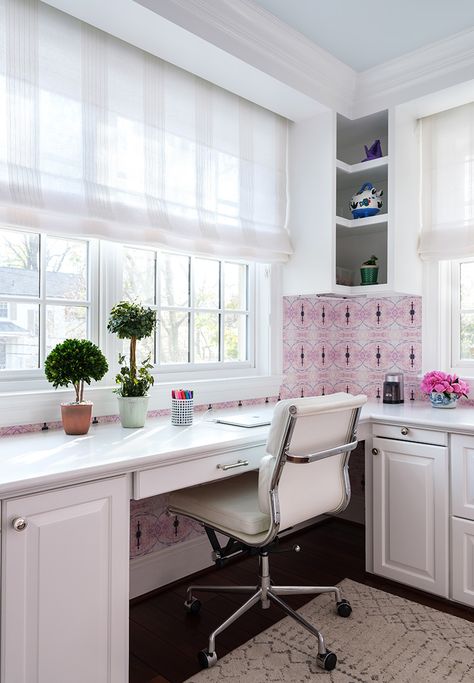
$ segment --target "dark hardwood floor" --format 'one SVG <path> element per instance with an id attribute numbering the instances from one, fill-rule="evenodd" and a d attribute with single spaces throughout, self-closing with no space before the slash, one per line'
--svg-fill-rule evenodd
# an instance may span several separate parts
<path id="1" fill-rule="evenodd" d="M 204 605 L 199 616 L 188 615 L 183 608 L 184 592 L 188 579 L 133 601 L 130 608 L 130 683 L 180 683 L 199 670 L 196 652 L 206 647 L 209 632 L 228 617 L 244 600 L 244 596 L 203 593 L 199 597 Z M 302 552 L 273 553 L 270 560 L 272 581 L 282 584 L 313 584 L 332 585 L 346 577 L 426 605 L 474 621 L 474 610 L 366 573 L 364 569 L 364 527 L 334 518 L 281 540 L 281 547 L 289 548 L 297 542 L 302 548 Z M 256 606 L 216 639 L 216 648 L 220 658 L 283 617 L 282 612 L 273 606 L 266 611 Z M 193 577 L 192 582 L 215 584 L 256 584 L 257 559 L 252 557 L 235 561 L 222 569 L 212 568 Z M 293 607 L 298 608 L 314 596 L 293 596 L 286 598 Z"/>

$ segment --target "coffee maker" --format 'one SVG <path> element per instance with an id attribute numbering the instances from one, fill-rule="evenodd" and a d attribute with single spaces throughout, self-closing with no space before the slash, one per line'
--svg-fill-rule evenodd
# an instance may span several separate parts
<path id="1" fill-rule="evenodd" d="M 403 373 L 398 373 L 395 372 L 391 373 L 386 373 L 383 385 L 383 403 L 390 404 L 399 404 L 404 403 L 404 384 Z"/>

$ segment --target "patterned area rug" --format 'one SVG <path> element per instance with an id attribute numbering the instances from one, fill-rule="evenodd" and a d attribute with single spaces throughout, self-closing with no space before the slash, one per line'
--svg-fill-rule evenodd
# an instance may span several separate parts
<path id="1" fill-rule="evenodd" d="M 227 683 L 262 683 L 267 682 L 304 683 L 317 680 L 329 683 L 436 683 L 447 681 L 451 683 L 474 683 L 474 623 L 461 619 L 346 579 L 340 584 L 344 596 L 351 601 L 353 609 L 351 617 L 345 619 L 335 615 L 333 596 L 323 595 L 314 599 L 299 610 L 305 617 L 322 631 L 328 647 L 337 654 L 338 662 L 335 670 L 326 673 L 316 665 L 317 644 L 315 640 L 293 620 L 287 617 L 219 660 L 213 668 L 201 672 L 188 679 L 188 683 L 220 682 Z"/>

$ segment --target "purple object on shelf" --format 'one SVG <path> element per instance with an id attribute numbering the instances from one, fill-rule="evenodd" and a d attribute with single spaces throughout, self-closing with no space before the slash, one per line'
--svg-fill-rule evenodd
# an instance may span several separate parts
<path id="1" fill-rule="evenodd" d="M 366 161 L 375 159 L 383 156 L 382 151 L 380 139 L 376 139 L 373 144 L 368 148 L 365 144 L 364 147 L 366 155 L 366 159 L 361 160 Z"/>

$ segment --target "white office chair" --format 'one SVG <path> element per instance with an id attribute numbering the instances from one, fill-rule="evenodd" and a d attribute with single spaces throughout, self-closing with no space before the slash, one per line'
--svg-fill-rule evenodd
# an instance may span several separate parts
<path id="1" fill-rule="evenodd" d="M 342 597 L 338 586 L 275 586 L 270 581 L 268 553 L 279 532 L 322 514 L 341 511 L 347 506 L 350 496 L 348 465 L 350 453 L 357 445 L 356 433 L 361 406 L 367 401 L 366 396 L 338 393 L 326 396 L 284 400 L 276 405 L 266 447 L 267 455 L 263 457 L 259 470 L 204 485 L 177 491 L 171 494 L 170 512 L 187 516 L 202 523 L 214 548 L 213 558 L 218 564 L 240 551 L 253 549 L 259 556 L 259 586 L 188 586 L 185 605 L 191 613 L 197 613 L 202 605 L 194 596 L 195 591 L 209 591 L 253 594 L 246 602 L 210 635 L 208 649 L 198 653 L 202 668 L 212 667 L 216 662 L 215 637 L 259 601 L 265 610 L 273 602 L 296 620 L 318 639 L 317 663 L 324 669 L 331 670 L 336 666 L 337 656 L 326 648 L 323 635 L 281 599 L 280 595 L 322 593 L 335 593 L 337 614 L 348 618 L 352 610 L 349 602 Z M 223 549 L 217 540 L 216 530 L 230 539 Z"/>

